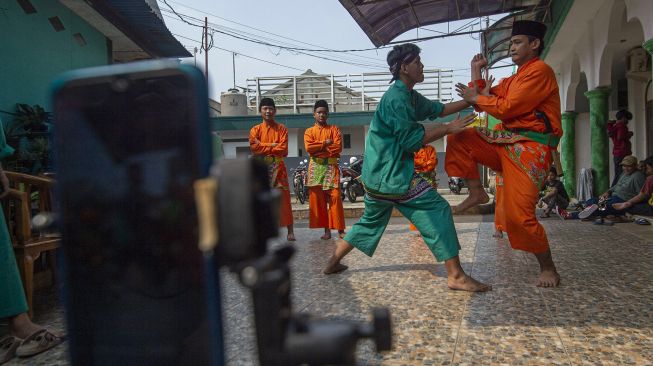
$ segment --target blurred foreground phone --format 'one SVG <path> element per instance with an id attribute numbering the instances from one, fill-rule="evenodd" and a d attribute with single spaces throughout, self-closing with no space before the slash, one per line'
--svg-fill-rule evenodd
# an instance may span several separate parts
<path id="1" fill-rule="evenodd" d="M 212 159 L 208 117 L 208 101 L 205 81 L 198 69 L 171 61 L 152 61 L 79 70 L 64 74 L 54 85 L 52 96 L 55 124 L 54 142 L 59 220 L 63 240 L 62 259 L 64 282 L 64 300 L 72 365 L 221 365 L 222 353 L 220 327 L 215 325 L 220 313 L 216 270 L 209 268 L 198 246 L 196 209 L 193 194 L 193 181 L 207 176 Z"/>

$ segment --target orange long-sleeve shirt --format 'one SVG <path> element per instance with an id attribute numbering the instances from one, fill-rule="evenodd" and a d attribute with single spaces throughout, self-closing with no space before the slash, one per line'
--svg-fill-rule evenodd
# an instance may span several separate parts
<path id="1" fill-rule="evenodd" d="M 333 125 L 328 125 L 322 126 L 316 122 L 314 126 L 309 128 L 305 131 L 304 138 L 305 147 L 308 154 L 313 157 L 328 158 L 340 157 L 340 153 L 342 152 L 342 142 L 341 133 L 338 127 Z M 327 138 L 333 141 L 333 143 L 327 146 L 326 142 Z"/>
<path id="2" fill-rule="evenodd" d="M 414 161 L 415 171 L 418 173 L 425 172 L 429 172 L 435 170 L 438 160 L 436 151 L 434 147 L 430 145 L 425 145 L 419 150 L 415 153 L 414 157 Z"/>
<path id="3" fill-rule="evenodd" d="M 475 107 L 479 110 L 484 111 L 496 118 L 501 120 L 506 129 L 524 129 L 539 132 L 546 132 L 546 127 L 542 120 L 538 119 L 534 112 L 539 111 L 545 113 L 552 125 L 553 133 L 557 136 L 562 136 L 561 116 L 559 91 L 555 75 L 551 67 L 536 57 L 520 67 L 516 74 L 504 79 L 496 86 L 490 89 L 491 96 L 478 95 Z"/>
<path id="4" fill-rule="evenodd" d="M 263 120 L 263 122 L 255 126 L 250 130 L 249 141 L 250 149 L 254 155 L 267 156 L 286 157 L 288 154 L 288 132 L 286 127 L 280 123 L 269 123 Z M 260 142 L 256 144 L 255 139 Z M 276 146 L 271 146 L 276 143 Z"/>

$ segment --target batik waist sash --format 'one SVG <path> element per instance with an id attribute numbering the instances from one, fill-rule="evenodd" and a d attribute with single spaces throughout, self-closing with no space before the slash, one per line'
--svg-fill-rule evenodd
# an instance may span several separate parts
<path id="1" fill-rule="evenodd" d="M 542 133 L 534 131 L 521 129 L 505 130 L 493 130 L 483 127 L 477 127 L 476 130 L 483 139 L 491 143 L 502 144 L 508 144 L 520 141 L 532 141 L 537 142 L 552 148 L 556 148 L 561 138 L 551 133 Z"/>
<path id="2" fill-rule="evenodd" d="M 390 195 L 372 191 L 365 187 L 366 193 L 370 198 L 388 201 L 395 203 L 405 203 L 421 196 L 430 190 L 434 189 L 432 185 L 418 173 L 414 173 L 412 177 L 408 191 L 401 195 Z"/>
<path id="3" fill-rule="evenodd" d="M 310 157 L 310 160 L 315 163 L 318 164 L 322 165 L 337 164 L 340 158 L 336 157 L 323 158 L 317 157 Z"/>

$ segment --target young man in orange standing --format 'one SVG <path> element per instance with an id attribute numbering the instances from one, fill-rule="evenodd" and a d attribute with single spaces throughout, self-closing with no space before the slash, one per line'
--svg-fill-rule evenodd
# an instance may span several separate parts
<path id="1" fill-rule="evenodd" d="M 510 50 L 511 59 L 518 67 L 517 73 L 501 81 L 496 87 L 490 88 L 491 84 L 484 81 L 481 76 L 481 70 L 488 65 L 484 55 L 476 55 L 472 60 L 472 82 L 470 86 L 457 83 L 456 88 L 460 96 L 478 110 L 483 111 L 502 121 L 504 130 L 494 131 L 484 128 L 470 129 L 448 137 L 445 167 L 449 176 L 465 177 L 470 194 L 456 209 L 461 211 L 490 200 L 480 183 L 477 162 L 503 174 L 504 182 L 503 204 L 511 209 L 504 211 L 505 228 L 512 248 L 533 253 L 539 262 L 540 272 L 537 285 L 543 287 L 553 287 L 559 284 L 560 278 L 553 261 L 546 233 L 536 218 L 534 207 L 552 161 L 552 154 L 562 134 L 559 90 L 553 69 L 538 58 L 542 51 L 546 25 L 532 21 L 515 21 L 513 25 Z"/>
<path id="2" fill-rule="evenodd" d="M 307 173 L 307 185 L 309 189 L 309 228 L 324 228 L 324 234 L 320 239 L 327 240 L 331 238 L 331 229 L 337 229 L 341 239 L 345 236 L 345 230 L 344 211 L 340 194 L 339 184 L 340 178 L 338 162 L 342 148 L 341 132 L 337 126 L 327 124 L 329 111 L 328 104 L 325 100 L 318 100 L 314 106 L 315 125 L 305 130 L 304 141 L 306 150 L 310 157 Z"/>
<path id="3" fill-rule="evenodd" d="M 279 189 L 282 192 L 280 206 L 280 226 L 287 227 L 287 241 L 295 241 L 293 226 L 293 220 L 288 179 L 285 163 L 283 158 L 288 155 L 288 132 L 286 127 L 282 124 L 275 121 L 276 107 L 274 101 L 270 98 L 261 99 L 259 110 L 263 119 L 262 123 L 255 126 L 250 130 L 249 139 L 250 148 L 255 158 L 262 160 L 267 164 L 271 187 Z"/>

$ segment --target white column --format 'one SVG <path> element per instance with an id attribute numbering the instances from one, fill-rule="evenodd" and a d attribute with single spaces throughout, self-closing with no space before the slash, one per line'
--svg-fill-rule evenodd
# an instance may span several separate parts
<path id="1" fill-rule="evenodd" d="M 298 128 L 288 128 L 288 157 L 297 157 L 298 155 Z"/>
<path id="2" fill-rule="evenodd" d="M 633 115 L 633 119 L 629 123 L 629 129 L 633 132 L 633 136 L 631 139 L 633 155 L 642 160 L 646 158 L 646 137 L 647 133 L 646 124 L 645 103 L 644 99 L 646 83 L 648 82 L 647 78 L 628 75 L 627 83 L 628 87 L 628 102 L 629 110 Z M 646 72 L 647 76 L 649 72 Z"/>

